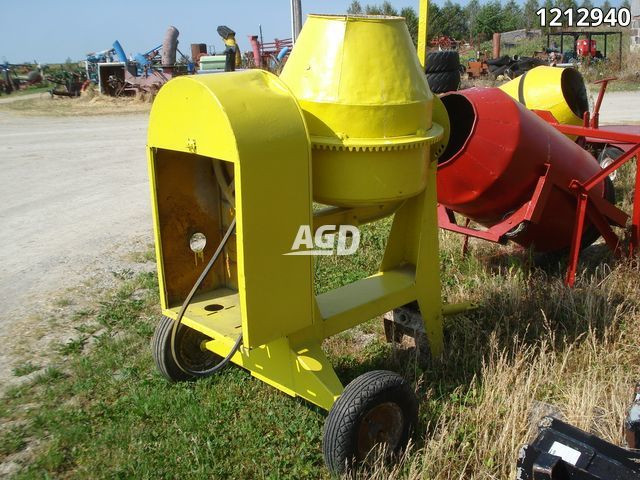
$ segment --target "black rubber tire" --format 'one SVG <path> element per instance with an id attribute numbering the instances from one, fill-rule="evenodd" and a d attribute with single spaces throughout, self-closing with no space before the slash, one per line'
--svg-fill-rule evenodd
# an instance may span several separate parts
<path id="1" fill-rule="evenodd" d="M 456 51 L 435 51 L 427 54 L 425 69 L 425 73 L 433 73 L 454 71 L 459 70 L 460 62 L 459 53 Z"/>
<path id="2" fill-rule="evenodd" d="M 596 226 L 592 224 L 584 231 L 581 243 L 581 250 L 586 248 L 593 244 L 601 236 L 599 230 L 595 227 Z M 611 179 L 607 176 L 604 180 L 604 197 L 607 201 L 613 205 L 617 204 L 616 203 L 615 187 Z"/>
<path id="3" fill-rule="evenodd" d="M 433 93 L 443 93 L 457 90 L 460 84 L 460 70 L 446 72 L 432 73 L 426 73 L 428 83 L 430 88 Z"/>
<path id="4" fill-rule="evenodd" d="M 193 380 L 197 378 L 183 371 L 176 363 L 171 351 L 171 337 L 174 320 L 168 317 L 163 316 L 156 328 L 151 344 L 153 357 L 158 370 L 168 381 L 175 382 Z M 176 332 L 175 343 L 176 356 L 181 364 L 193 370 L 203 370 L 217 364 L 221 361 L 221 357 L 209 351 L 204 351 L 200 348 L 201 342 L 210 339 L 203 334 L 181 324 Z"/>
<path id="5" fill-rule="evenodd" d="M 598 162 L 603 169 L 608 165 L 610 161 L 618 159 L 624 152 L 618 147 L 607 145 L 600 151 L 600 153 L 598 156 Z M 612 181 L 615 180 L 616 170 L 609 175 Z"/>
<path id="6" fill-rule="evenodd" d="M 364 459 L 362 449 L 368 447 L 369 443 L 363 444 L 359 443 L 364 426 L 363 422 L 368 415 L 375 411 L 382 412 L 386 409 L 395 413 L 401 412 L 401 423 L 393 433 L 397 437 L 393 445 L 389 446 L 389 453 L 395 455 L 405 448 L 418 420 L 418 403 L 414 390 L 406 380 L 394 372 L 379 370 L 367 372 L 349 383 L 330 411 L 325 423 L 323 441 L 323 455 L 328 470 L 333 474 L 338 475 L 358 465 Z M 385 435 L 386 431 L 383 429 L 376 431 L 376 436 Z"/>

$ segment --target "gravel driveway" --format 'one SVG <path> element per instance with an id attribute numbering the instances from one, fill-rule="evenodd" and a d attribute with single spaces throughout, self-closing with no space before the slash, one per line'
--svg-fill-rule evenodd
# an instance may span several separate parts
<path id="1" fill-rule="evenodd" d="M 34 331 L 39 316 L 50 314 L 52 302 L 59 301 L 61 293 L 82 283 L 102 284 L 115 281 L 112 272 L 131 267 L 126 255 L 133 250 L 144 251 L 152 241 L 152 235 L 145 151 L 147 114 L 89 117 L 26 117 L 0 112 L 0 283 L 0 303 L 3 309 L 0 319 L 0 337 L 4 337 L 0 351 L 0 379 L 10 372 L 10 346 L 20 341 L 20 336 L 37 335 Z M 40 329 L 39 336 L 48 334 Z"/>

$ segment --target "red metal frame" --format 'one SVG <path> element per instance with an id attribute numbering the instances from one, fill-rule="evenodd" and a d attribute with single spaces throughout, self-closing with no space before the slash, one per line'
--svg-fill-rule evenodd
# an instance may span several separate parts
<path id="1" fill-rule="evenodd" d="M 586 216 L 598 230 L 611 250 L 617 254 L 621 253 L 619 237 L 615 234 L 610 225 L 625 227 L 629 215 L 616 207 L 600 196 L 592 194 L 592 189 L 599 184 L 610 174 L 636 156 L 640 157 L 640 134 L 599 129 L 599 111 L 608 82 L 615 79 L 608 78 L 595 82 L 601 84 L 593 114 L 585 113 L 583 126 L 565 125 L 559 124 L 549 112 L 534 111 L 543 119 L 562 133 L 601 141 L 628 144 L 629 148 L 617 159 L 588 180 L 582 183 L 574 179 L 558 178 L 549 164 L 538 182 L 530 200 L 508 216 L 501 222 L 485 230 L 480 230 L 469 227 L 469 221 L 463 226 L 457 224 L 453 211 L 438 205 L 439 227 L 465 235 L 463 250 L 466 252 L 469 237 L 479 238 L 498 243 L 507 243 L 508 233 L 522 222 L 536 222 L 553 188 L 559 188 L 577 198 L 576 213 L 565 283 L 569 286 L 575 285 L 575 280 Z M 633 254 L 637 251 L 640 240 L 640 167 L 636 173 L 629 254 Z"/>

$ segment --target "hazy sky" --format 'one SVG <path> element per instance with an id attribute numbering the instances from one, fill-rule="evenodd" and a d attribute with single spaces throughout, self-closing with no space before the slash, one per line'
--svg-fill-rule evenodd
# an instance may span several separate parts
<path id="1" fill-rule="evenodd" d="M 110 48 L 114 40 L 119 40 L 128 55 L 146 51 L 162 43 L 164 33 L 169 25 L 175 25 L 180 32 L 179 49 L 188 56 L 191 43 L 206 43 L 222 50 L 222 42 L 216 31 L 217 25 L 226 25 L 235 30 L 242 51 L 249 50 L 248 34 L 256 34 L 261 23 L 265 41 L 290 37 L 290 0 L 259 1 L 255 0 L 190 0 L 182 2 L 165 0 L 150 1 L 136 0 L 109 0 L 102 2 L 82 0 L 0 0 L 0 61 L 14 63 L 37 61 L 41 63 L 63 62 L 68 56 L 74 60 L 82 60 L 86 53 Z M 308 13 L 344 13 L 351 0 L 302 0 L 304 16 Z M 399 9 L 406 6 L 418 6 L 418 0 L 392 0 L 391 3 Z M 361 0 L 361 4 L 382 2 Z M 621 0 L 612 0 L 612 4 L 617 5 Z M 440 5 L 445 0 L 436 0 Z"/>

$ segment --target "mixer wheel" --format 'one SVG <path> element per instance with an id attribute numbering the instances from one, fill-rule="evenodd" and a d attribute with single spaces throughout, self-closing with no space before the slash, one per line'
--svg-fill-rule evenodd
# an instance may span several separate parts
<path id="1" fill-rule="evenodd" d="M 414 390 L 404 378 L 393 372 L 378 370 L 365 373 L 349 383 L 330 411 L 324 426 L 323 451 L 325 463 L 332 474 L 340 474 L 366 460 L 368 455 L 374 448 L 383 446 L 385 455 L 392 457 L 398 454 L 407 445 L 409 438 L 417 423 L 418 415 L 418 402 Z"/>
<path id="2" fill-rule="evenodd" d="M 203 342 L 210 339 L 201 333 L 184 325 L 180 325 L 176 333 L 175 342 L 175 352 L 180 364 L 193 370 L 203 370 L 220 363 L 221 357 L 207 350 L 201 348 Z M 168 317 L 163 316 L 156 328 L 151 344 L 153 358 L 160 373 L 168 380 L 173 382 L 192 380 L 196 377 L 183 371 L 176 363 L 171 350 L 171 337 L 174 320 Z"/>
<path id="3" fill-rule="evenodd" d="M 608 145 L 603 148 L 598 157 L 598 161 L 600 165 L 603 170 L 605 168 L 619 158 L 624 152 L 623 150 L 617 147 Z M 609 174 L 609 177 L 613 182 L 616 178 L 617 174 L 617 170 L 616 170 Z"/>

